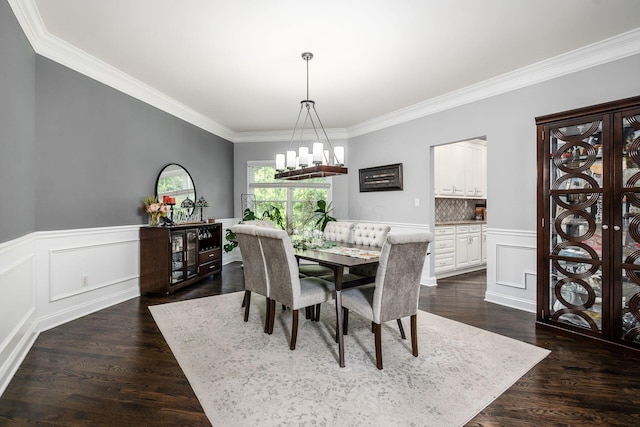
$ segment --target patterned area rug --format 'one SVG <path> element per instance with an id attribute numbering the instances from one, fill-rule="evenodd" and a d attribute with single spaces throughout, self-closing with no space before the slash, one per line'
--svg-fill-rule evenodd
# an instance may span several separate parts
<path id="1" fill-rule="evenodd" d="M 408 340 L 402 340 L 395 321 L 383 325 L 382 344 L 384 369 L 380 372 L 375 365 L 374 339 L 369 323 L 354 313 L 349 318 L 349 333 L 345 338 L 346 368 L 338 367 L 338 347 L 334 341 L 335 325 L 335 307 L 333 303 L 323 304 L 320 322 L 307 321 L 301 311 L 296 351 L 289 350 L 291 311 L 282 312 L 279 304 L 273 336 L 262 333 L 265 310 L 264 297 L 253 295 L 250 320 L 243 322 L 242 292 L 149 307 L 153 316 L 195 392 L 212 424 L 218 426 L 462 426 L 549 354 L 547 350 L 421 311 L 418 316 L 419 357 L 412 357 L 408 318 L 403 321 Z"/>

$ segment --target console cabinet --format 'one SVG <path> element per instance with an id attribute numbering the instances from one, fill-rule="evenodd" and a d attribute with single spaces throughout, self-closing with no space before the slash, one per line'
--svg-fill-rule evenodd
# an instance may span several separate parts
<path id="1" fill-rule="evenodd" d="M 151 227 L 145 226 L 140 228 L 140 293 L 167 294 L 203 279 L 210 275 L 220 273 L 222 269 L 222 231 L 221 224 L 213 223 L 205 223 L 163 227 Z"/>
<path id="2" fill-rule="evenodd" d="M 640 96 L 537 118 L 538 162 L 538 222 L 537 326 L 577 335 L 586 336 L 640 350 Z"/>

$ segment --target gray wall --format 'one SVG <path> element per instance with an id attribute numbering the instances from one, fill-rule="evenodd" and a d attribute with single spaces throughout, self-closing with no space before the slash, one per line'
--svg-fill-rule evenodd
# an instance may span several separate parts
<path id="1" fill-rule="evenodd" d="M 536 221 L 537 174 L 535 117 L 566 110 L 638 95 L 640 91 L 640 80 L 637 75 L 640 64 L 640 54 L 631 57 L 486 99 L 386 129 L 350 139 L 350 169 L 357 172 L 358 168 L 398 162 L 404 163 L 404 192 L 359 193 L 357 174 L 349 174 L 349 219 L 434 224 L 433 175 L 431 164 L 432 146 L 483 136 L 487 139 L 488 226 L 492 228 L 535 231 Z M 414 206 L 414 198 L 421 198 L 420 207 Z"/>
<path id="2" fill-rule="evenodd" d="M 141 208 L 143 197 L 154 193 L 155 180 L 162 167 L 169 163 L 178 163 L 187 169 L 193 178 L 198 196 L 203 195 L 211 204 L 205 211 L 206 216 L 227 217 L 232 216 L 233 166 L 233 144 L 171 115 L 45 58 L 38 56 L 36 60 L 36 161 L 37 167 L 36 188 L 36 230 L 47 230 L 125 225 L 147 222 Z"/>
<path id="3" fill-rule="evenodd" d="M 148 220 L 141 207 L 145 196 L 154 194 L 155 181 L 160 170 L 168 163 L 179 163 L 190 172 L 194 180 L 198 196 L 203 195 L 210 203 L 204 214 L 221 218 L 233 216 L 233 144 L 221 138 L 50 60 L 35 54 L 6 1 L 0 1 L 0 150 L 0 180 L 2 184 L 0 210 L 0 243 L 37 231 L 142 224 Z"/>
<path id="4" fill-rule="evenodd" d="M 0 243 L 35 231 L 35 212 L 34 183 L 35 167 L 33 157 L 35 142 L 34 138 L 35 92 L 35 57 L 34 52 L 22 31 L 7 1 L 0 1 L 0 157 Z"/>

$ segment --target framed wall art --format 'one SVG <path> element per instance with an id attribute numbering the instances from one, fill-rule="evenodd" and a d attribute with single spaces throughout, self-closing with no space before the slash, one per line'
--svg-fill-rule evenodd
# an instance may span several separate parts
<path id="1" fill-rule="evenodd" d="M 359 182 L 360 192 L 385 191 L 392 191 L 403 190 L 403 182 L 402 163 L 359 169 Z"/>

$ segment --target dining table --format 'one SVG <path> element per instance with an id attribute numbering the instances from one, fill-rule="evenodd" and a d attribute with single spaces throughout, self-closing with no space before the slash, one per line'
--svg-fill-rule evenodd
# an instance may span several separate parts
<path id="1" fill-rule="evenodd" d="M 336 309 L 336 339 L 339 350 L 339 367 L 345 367 L 343 330 L 344 320 L 343 316 L 341 291 L 345 288 L 364 285 L 375 281 L 375 277 L 366 277 L 362 276 L 352 277 L 345 281 L 344 268 L 352 267 L 378 263 L 380 252 L 378 248 L 341 242 L 325 242 L 321 247 L 311 247 L 295 248 L 295 255 L 298 260 L 306 260 L 316 262 L 333 270 L 334 278 Z"/>

